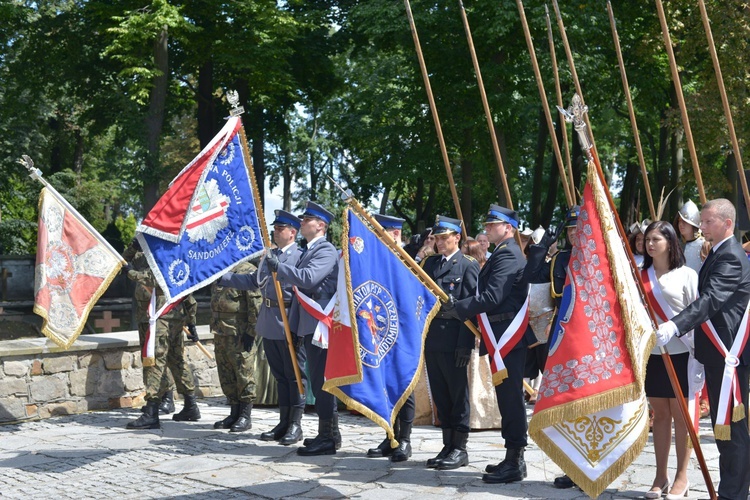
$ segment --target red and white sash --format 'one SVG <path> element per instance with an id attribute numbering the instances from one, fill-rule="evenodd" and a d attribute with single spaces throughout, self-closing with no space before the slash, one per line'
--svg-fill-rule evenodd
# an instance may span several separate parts
<path id="1" fill-rule="evenodd" d="M 683 335 L 680 339 L 688 349 L 690 357 L 688 364 L 688 380 L 689 384 L 687 405 L 693 426 L 697 433 L 699 429 L 700 409 L 698 402 L 700 393 L 703 384 L 694 384 L 694 380 L 704 380 L 702 365 L 694 360 L 694 350 L 690 343 L 687 335 Z M 676 314 L 662 293 L 661 287 L 658 282 L 652 265 L 646 270 L 642 270 L 641 273 L 647 300 L 660 320 L 664 322 L 671 320 Z M 693 373 L 693 371 L 700 371 L 700 374 Z"/>
<path id="2" fill-rule="evenodd" d="M 515 316 L 510 324 L 502 334 L 499 340 L 495 336 L 486 313 L 482 313 L 477 316 L 478 322 L 485 346 L 490 355 L 490 365 L 492 372 L 493 385 L 499 385 L 508 376 L 506 368 L 503 361 L 503 357 L 507 355 L 517 344 L 523 336 L 528 326 L 530 316 L 529 311 L 530 296 L 528 293 L 526 299 L 522 307 Z"/>
<path id="3" fill-rule="evenodd" d="M 304 310 L 318 321 L 313 337 L 313 344 L 324 349 L 328 348 L 329 333 L 333 323 L 333 317 L 334 307 L 337 301 L 336 298 L 337 292 L 333 295 L 324 309 L 314 300 L 302 292 L 294 285 L 294 292 L 300 304 Z"/>
<path id="4" fill-rule="evenodd" d="M 720 392 L 714 433 L 717 440 L 731 440 L 730 418 L 735 422 L 741 420 L 745 414 L 745 407 L 740 389 L 736 369 L 740 362 L 739 356 L 744 349 L 749 337 L 748 307 L 747 305 L 737 333 L 730 350 L 726 348 L 715 329 L 710 320 L 701 325 L 701 328 L 715 347 L 725 357 L 725 363 Z"/>

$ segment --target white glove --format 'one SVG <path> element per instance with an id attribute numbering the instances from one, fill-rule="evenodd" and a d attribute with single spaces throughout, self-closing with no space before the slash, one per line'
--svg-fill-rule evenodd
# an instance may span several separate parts
<path id="1" fill-rule="evenodd" d="M 664 323 L 659 326 L 656 332 L 656 342 L 657 346 L 663 346 L 667 344 L 675 334 L 677 334 L 679 331 L 676 325 L 671 321 L 669 321 Z"/>

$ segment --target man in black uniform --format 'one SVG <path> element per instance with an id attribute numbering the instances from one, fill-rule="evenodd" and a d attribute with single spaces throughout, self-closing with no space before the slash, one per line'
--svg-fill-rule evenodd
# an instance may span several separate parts
<path id="1" fill-rule="evenodd" d="M 413 422 L 415 415 L 415 397 L 413 391 L 404 403 L 399 412 L 394 427 L 394 431 L 399 444 L 398 448 L 391 448 L 390 441 L 387 436 L 376 448 L 370 448 L 367 452 L 367 457 L 384 457 L 389 456 L 391 461 L 396 462 L 406 461 L 412 454 L 410 439 Z M 371 214 L 377 220 L 383 228 L 394 240 L 398 244 L 402 247 L 405 247 L 402 239 L 402 228 L 405 220 L 400 218 L 381 214 Z"/>
<path id="2" fill-rule="evenodd" d="M 441 310 L 430 324 L 425 343 L 425 358 L 430 387 L 442 430 L 444 447 L 437 456 L 427 461 L 427 466 L 443 470 L 455 469 L 469 464 L 466 447 L 470 429 L 470 413 L 468 375 L 468 364 L 474 345 L 474 334 L 452 313 Z M 462 229 L 460 220 L 438 215 L 433 231 L 436 238 L 437 254 L 429 257 L 423 261 L 423 269 L 453 300 L 460 300 L 475 296 L 480 265 L 475 260 L 459 251 Z"/>
<path id="3" fill-rule="evenodd" d="M 550 283 L 550 293 L 555 302 L 555 312 L 548 327 L 549 335 L 554 332 L 554 327 L 557 323 L 567 271 L 568 264 L 571 256 L 572 246 L 577 230 L 577 222 L 580 210 L 580 206 L 574 206 L 568 210 L 564 223 L 566 244 L 562 249 L 555 253 L 550 261 L 545 261 L 549 249 L 556 240 L 559 231 L 547 231 L 539 244 L 533 244 L 529 246 L 527 264 L 525 273 L 530 283 Z M 543 373 L 548 351 L 549 339 L 548 343 L 539 344 L 529 352 L 539 369 Z M 571 488 L 576 484 L 566 475 L 555 478 L 553 485 L 557 488 Z"/>
<path id="4" fill-rule="evenodd" d="M 489 241 L 495 245 L 494 251 L 479 273 L 478 282 L 478 296 L 461 299 L 450 305 L 455 307 L 455 312 L 461 320 L 472 318 L 483 312 L 487 314 L 493 332 L 497 339 L 513 332 L 506 332 L 513 319 L 522 308 L 528 295 L 528 283 L 524 274 L 526 261 L 513 236 L 518 227 L 518 219 L 515 211 L 496 205 L 491 205 L 484 222 Z M 505 460 L 494 466 L 488 466 L 482 480 L 489 483 L 504 483 L 520 481 L 527 476 L 524 451 L 527 445 L 528 429 L 523 391 L 523 377 L 527 346 L 536 341 L 532 329 L 528 327 L 521 338 L 503 360 L 509 376 L 495 388 L 500 412 L 503 418 L 502 433 L 506 449 Z M 483 343 L 480 354 L 487 354 Z"/>

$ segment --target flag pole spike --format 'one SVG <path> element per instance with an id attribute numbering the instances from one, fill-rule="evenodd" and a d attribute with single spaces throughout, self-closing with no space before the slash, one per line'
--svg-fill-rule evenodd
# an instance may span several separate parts
<path id="1" fill-rule="evenodd" d="M 41 170 L 37 168 L 35 168 L 33 160 L 27 155 L 22 155 L 20 159 L 16 161 L 25 167 L 29 172 L 29 177 L 42 183 L 45 187 L 49 186 L 48 182 L 43 177 Z"/>

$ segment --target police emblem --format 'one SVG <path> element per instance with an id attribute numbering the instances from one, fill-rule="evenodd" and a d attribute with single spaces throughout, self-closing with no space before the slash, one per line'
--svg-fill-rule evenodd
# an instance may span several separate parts
<path id="1" fill-rule="evenodd" d="M 221 193 L 216 179 L 211 179 L 199 187 L 188 217 L 186 228 L 189 239 L 193 243 L 204 238 L 209 243 L 213 243 L 218 232 L 228 226 L 229 222 L 226 214 L 230 201 L 228 197 Z"/>
<path id="2" fill-rule="evenodd" d="M 352 295 L 358 330 L 360 334 L 360 357 L 363 364 L 372 368 L 376 368 L 394 345 L 398 335 L 398 312 L 390 292 L 380 284 L 372 280 L 368 280 L 353 291 Z"/>
<path id="3" fill-rule="evenodd" d="M 169 279 L 172 284 L 176 286 L 181 286 L 186 283 L 190 274 L 190 266 L 181 259 L 177 259 L 172 262 L 169 267 Z"/>
<path id="4" fill-rule="evenodd" d="M 364 249 L 364 242 L 362 238 L 360 237 L 350 237 L 349 240 L 350 240 L 350 244 L 355 251 L 359 254 L 361 254 Z"/>

